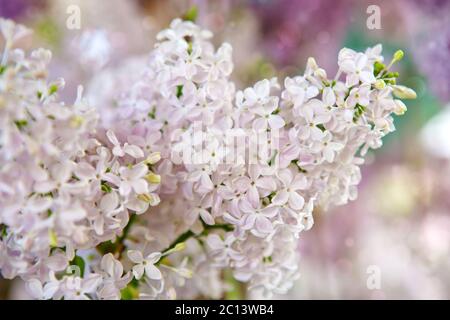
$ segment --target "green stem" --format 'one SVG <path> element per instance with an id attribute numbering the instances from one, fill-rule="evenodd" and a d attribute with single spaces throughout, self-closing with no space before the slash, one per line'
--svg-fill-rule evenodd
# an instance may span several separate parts
<path id="1" fill-rule="evenodd" d="M 118 254 L 118 259 L 119 261 L 125 248 L 124 242 L 128 235 L 131 228 L 131 227 L 136 220 L 137 215 L 136 214 L 132 214 L 130 217 L 128 224 L 127 224 L 123 230 L 122 236 L 121 236 L 117 239 L 115 243 L 117 244 L 116 250 L 116 254 Z"/>
<path id="2" fill-rule="evenodd" d="M 126 238 L 127 238 L 130 231 L 131 227 L 135 222 L 137 218 L 137 214 L 131 214 L 129 220 L 128 224 L 124 228 L 121 236 L 117 238 L 115 242 L 110 241 L 102 243 L 97 246 L 97 250 L 102 254 L 113 253 L 116 257 L 116 258 L 120 260 L 125 249 L 126 248 L 124 242 Z"/>

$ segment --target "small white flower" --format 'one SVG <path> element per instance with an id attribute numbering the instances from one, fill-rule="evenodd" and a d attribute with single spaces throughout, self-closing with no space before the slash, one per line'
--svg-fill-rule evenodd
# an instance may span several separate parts
<path id="1" fill-rule="evenodd" d="M 113 154 L 116 156 L 121 157 L 125 156 L 125 154 L 127 154 L 135 158 L 142 158 L 144 155 L 143 151 L 137 146 L 126 143 L 122 146 L 121 145 L 114 133 L 110 130 L 109 131 L 108 129 L 107 134 L 109 140 L 114 146 L 113 150 Z"/>
<path id="2" fill-rule="evenodd" d="M 349 88 L 359 84 L 360 81 L 364 84 L 373 84 L 376 80 L 373 74 L 373 65 L 370 65 L 370 62 L 367 57 L 365 53 L 357 53 L 351 52 L 348 54 L 340 54 L 339 66 L 341 70 L 347 73 L 346 80 L 346 86 Z"/>
<path id="3" fill-rule="evenodd" d="M 119 193 L 123 196 L 128 196 L 133 190 L 137 194 L 144 194 L 148 192 L 148 185 L 145 179 L 146 174 L 148 173 L 148 169 L 145 164 L 141 163 L 141 164 L 136 165 L 131 168 L 123 167 L 119 169 L 121 180 L 119 187 Z"/>
<path id="4" fill-rule="evenodd" d="M 289 169 L 283 169 L 277 174 L 282 183 L 283 187 L 277 192 L 272 200 L 272 204 L 281 206 L 288 203 L 291 208 L 297 210 L 302 209 L 305 202 L 303 197 L 296 191 L 300 190 L 304 190 L 306 188 L 307 184 L 306 178 L 300 174 L 294 176 Z"/>
<path id="5" fill-rule="evenodd" d="M 128 250 L 128 256 L 133 263 L 135 263 L 132 269 L 133 274 L 136 279 L 141 279 L 144 274 L 148 278 L 152 280 L 161 280 L 162 276 L 161 272 L 155 265 L 161 258 L 161 252 L 155 252 L 148 255 L 144 258 L 141 251 L 133 250 Z"/>
<path id="6" fill-rule="evenodd" d="M 102 257 L 101 264 L 100 263 L 101 268 L 105 273 L 103 280 L 102 287 L 98 290 L 98 294 L 101 299 L 112 299 L 117 300 L 121 298 L 121 294 L 120 290 L 126 287 L 126 286 L 131 279 L 130 272 L 124 275 L 123 272 L 124 271 L 121 262 L 114 258 L 112 254 L 110 253 Z"/>
<path id="7" fill-rule="evenodd" d="M 361 85 L 363 86 L 357 88 L 353 88 L 350 92 L 349 96 L 346 101 L 347 106 L 351 108 L 355 107 L 357 103 L 358 104 L 362 106 L 367 106 L 370 102 L 370 96 L 371 90 L 369 85 Z"/>

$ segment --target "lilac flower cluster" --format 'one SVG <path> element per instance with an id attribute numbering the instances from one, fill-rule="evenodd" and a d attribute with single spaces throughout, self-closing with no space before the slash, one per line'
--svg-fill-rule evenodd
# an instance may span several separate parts
<path id="1" fill-rule="evenodd" d="M 156 205 L 160 199 L 153 192 L 159 184 L 152 179 L 151 166 L 159 159 L 159 155 L 151 154 L 132 144 L 120 144 L 111 130 L 102 135 L 97 129 L 99 114 L 95 109 L 86 105 L 81 96 L 82 90 L 80 86 L 77 99 L 73 105 L 67 106 L 57 100 L 57 91 L 65 84 L 62 79 L 50 83 L 47 77 L 47 67 L 51 58 L 51 52 L 43 49 L 34 50 L 28 57 L 21 49 L 13 49 L 14 43 L 29 32 L 26 28 L 7 20 L 0 20 L 0 27 L 6 44 L 0 71 L 0 209 L 0 266 L 3 277 L 12 278 L 19 276 L 31 284 L 35 297 L 57 297 L 74 298 L 87 283 L 101 285 L 99 296 L 103 296 L 109 278 L 113 276 L 109 272 L 114 262 L 107 257 L 103 258 L 106 272 L 84 279 L 63 275 L 71 262 L 81 258 L 76 255 L 79 249 L 93 248 L 106 241 L 113 240 L 122 233 L 129 220 L 130 211 L 136 214 L 144 213 L 150 205 Z"/>
<path id="2" fill-rule="evenodd" d="M 384 65 L 380 44 L 361 53 L 342 48 L 338 58 L 339 72 L 332 78 L 310 57 L 304 75 L 285 79 L 283 88 L 275 78 L 263 80 L 244 90 L 238 90 L 229 78 L 233 69 L 231 45 L 224 43 L 216 50 L 210 41 L 212 34 L 191 22 L 177 19 L 157 36 L 158 41 L 146 64 L 137 62 L 132 67 L 106 71 L 106 78 L 100 74 L 91 93 L 96 109 L 86 106 L 81 97 L 69 108 L 56 101 L 56 90 L 61 82 L 48 84 L 44 75 L 49 54 L 39 50 L 28 59 L 16 49 L 8 54 L 0 80 L 0 108 L 2 127 L 0 134 L 0 221 L 2 228 L 0 247 L 0 267 L 5 277 L 22 276 L 35 298 L 189 298 L 203 296 L 219 298 L 227 288 L 222 271 L 231 269 L 234 279 L 248 284 L 248 288 L 265 296 L 287 292 L 298 275 L 297 238 L 302 231 L 312 228 L 314 208 L 343 204 L 355 198 L 364 153 L 381 146 L 383 136 L 394 130 L 392 114 L 402 115 L 407 109 L 400 98 L 415 98 L 414 90 L 395 84 L 398 74 L 388 69 L 404 55 L 398 50 L 390 64 Z M 70 274 L 67 266 L 81 268 L 82 274 Z M 8 22 L 2 22 L 2 32 L 8 36 Z M 236 137 L 243 137 L 242 143 L 234 144 Z"/>

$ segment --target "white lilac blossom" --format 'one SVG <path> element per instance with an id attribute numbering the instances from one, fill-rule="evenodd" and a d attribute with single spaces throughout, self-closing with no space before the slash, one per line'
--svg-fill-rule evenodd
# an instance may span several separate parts
<path id="1" fill-rule="evenodd" d="M 58 101 L 57 92 L 64 84 L 64 80 L 48 81 L 47 68 L 51 58 L 51 52 L 43 49 L 34 50 L 29 56 L 20 49 L 14 49 L 15 42 L 28 33 L 26 28 L 3 18 L 0 23 L 6 46 L 0 67 L 0 243 L 0 267 L 3 278 L 22 277 L 36 298 L 67 298 L 120 297 L 117 291 L 126 286 L 131 279 L 122 278 L 122 263 L 109 255 L 100 256 L 91 264 L 81 257 L 83 250 L 94 249 L 102 244 L 122 236 L 127 225 L 134 215 L 146 212 L 150 205 L 156 205 L 160 199 L 154 191 L 159 187 L 151 168 L 158 159 L 155 155 L 135 145 L 121 142 L 111 130 L 102 130 L 97 126 L 99 115 L 96 109 L 88 106 L 82 97 L 82 87 L 78 91 L 78 97 L 72 106 Z M 92 271 L 82 277 L 86 270 Z"/>
<path id="2" fill-rule="evenodd" d="M 313 227 L 313 208 L 340 205 L 356 198 L 363 156 L 367 151 L 381 146 L 383 136 L 394 130 L 392 113 L 403 114 L 406 106 L 396 98 L 414 98 L 412 89 L 396 85 L 398 74 L 389 70 L 392 64 L 401 58 L 399 52 L 388 66 L 383 63 L 380 44 L 362 53 L 343 48 L 338 57 L 339 71 L 333 79 L 310 58 L 304 74 L 284 80 L 284 89 L 276 78 L 263 80 L 244 90 L 237 90 L 230 78 L 233 68 L 231 45 L 224 43 L 216 50 L 210 41 L 212 34 L 191 22 L 177 19 L 157 36 L 158 41 L 146 64 L 141 64 L 139 76 L 126 69 L 108 70 L 108 83 L 101 74 L 89 96 L 96 102 L 96 109 L 88 108 L 80 97 L 71 109 L 57 102 L 52 85 L 40 77 L 24 80 L 29 74 L 20 70 L 35 66 L 33 58 L 12 59 L 23 54 L 11 54 L 2 74 L 0 108 L 2 122 L 0 158 L 0 222 L 3 228 L 0 244 L 0 267 L 7 278 L 19 276 L 28 281 L 28 286 L 37 298 L 121 298 L 164 299 L 221 296 L 227 288 L 222 271 L 230 272 L 236 280 L 247 284 L 248 289 L 267 295 L 286 293 L 298 275 L 297 243 L 300 233 Z M 82 274 L 70 274 L 65 268 L 69 265 L 84 265 Z M 127 85 L 118 95 L 115 81 Z"/>

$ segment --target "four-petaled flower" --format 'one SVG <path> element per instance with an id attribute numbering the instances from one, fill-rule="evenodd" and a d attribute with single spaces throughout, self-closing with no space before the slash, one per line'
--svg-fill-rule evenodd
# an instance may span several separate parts
<path id="1" fill-rule="evenodd" d="M 141 251 L 135 250 L 128 250 L 128 256 L 134 264 L 132 271 L 135 278 L 139 280 L 145 274 L 146 277 L 153 280 L 158 280 L 162 279 L 161 271 L 154 265 L 161 259 L 162 255 L 160 252 L 154 252 L 148 255 L 144 258 Z"/>

